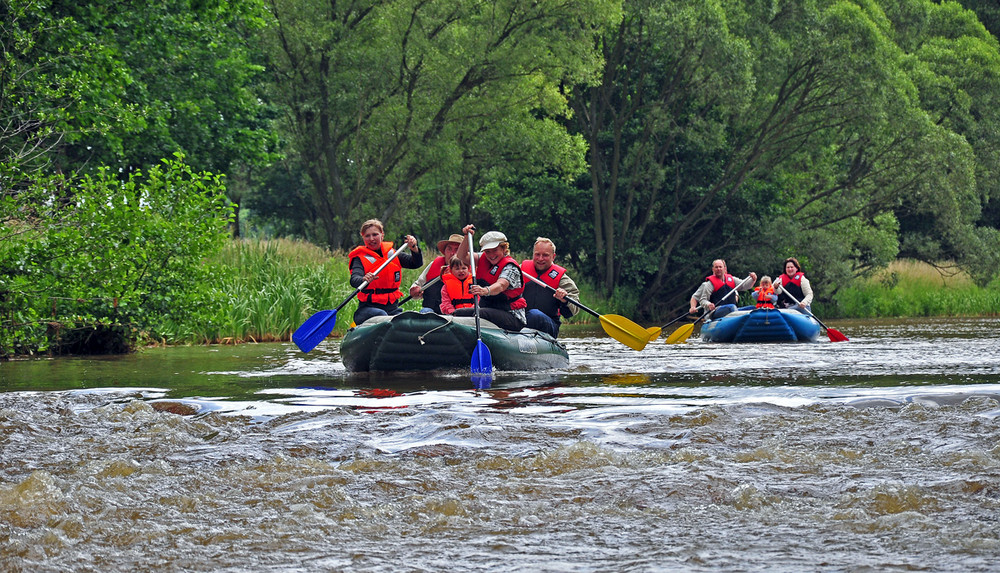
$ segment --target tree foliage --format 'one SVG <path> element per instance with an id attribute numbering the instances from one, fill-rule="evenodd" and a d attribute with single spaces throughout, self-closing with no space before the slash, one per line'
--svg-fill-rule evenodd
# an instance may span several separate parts
<path id="1" fill-rule="evenodd" d="M 460 203 L 469 197 L 471 188 L 486 181 L 490 172 L 549 167 L 570 171 L 582 169 L 582 141 L 569 135 L 553 118 L 567 113 L 565 97 L 557 88 L 562 81 L 587 82 L 599 68 L 600 58 L 592 49 L 596 27 L 617 18 L 616 3 L 604 0 L 557 3 L 507 0 L 486 3 L 468 0 L 407 0 L 325 3 L 312 0 L 275 0 L 270 4 L 274 24 L 262 37 L 273 77 L 271 97 L 287 111 L 283 128 L 308 175 L 316 218 L 324 232 L 318 239 L 334 247 L 350 246 L 358 223 L 374 215 L 390 221 L 397 210 L 413 206 L 413 199 L 446 187 Z"/>
<path id="2" fill-rule="evenodd" d="M 201 261 L 222 245 L 232 213 L 220 176 L 196 173 L 179 159 L 172 159 L 145 172 L 135 171 L 124 181 L 105 167 L 75 183 L 61 175 L 39 179 L 25 192 L 6 192 L 0 195 L 0 317 L 0 357 L 19 351 L 47 350 L 50 344 L 78 344 L 81 337 L 105 336 L 113 351 L 127 350 L 121 343 L 141 330 L 154 337 L 162 320 L 179 320 L 199 307 L 198 296 L 206 281 Z"/>
<path id="3" fill-rule="evenodd" d="M 572 129 L 586 138 L 589 148 L 589 185 L 593 194 L 594 273 L 609 293 L 624 283 L 644 282 L 644 310 L 656 314 L 658 307 L 680 304 L 717 256 L 773 274 L 782 258 L 791 255 L 816 263 L 809 270 L 828 296 L 851 277 L 886 264 L 899 253 L 954 258 L 971 267 L 995 269 L 995 233 L 978 227 L 982 205 L 996 192 L 995 132 L 997 44 L 972 14 L 956 4 L 919 0 L 783 2 L 690 1 L 650 2 L 639 0 L 625 3 L 625 16 L 617 26 L 606 28 L 601 46 L 606 63 L 601 83 L 574 91 Z"/>

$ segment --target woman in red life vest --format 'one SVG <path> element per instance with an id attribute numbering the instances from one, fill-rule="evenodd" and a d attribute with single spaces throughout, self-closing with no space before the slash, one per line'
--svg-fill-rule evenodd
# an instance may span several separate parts
<path id="1" fill-rule="evenodd" d="M 775 291 L 778 296 L 777 308 L 794 308 L 802 312 L 811 312 L 811 303 L 813 299 L 813 291 L 809 281 L 805 276 L 797 259 L 790 257 L 783 261 L 784 272 L 775 279 Z M 788 294 L 798 300 L 800 304 L 796 304 Z"/>
<path id="2" fill-rule="evenodd" d="M 420 313 L 441 313 L 441 293 L 443 286 L 441 280 L 429 287 L 423 286 L 428 282 L 440 276 L 448 267 L 451 260 L 457 252 L 458 247 L 464 239 L 463 235 L 453 234 L 447 239 L 438 241 L 437 246 L 442 255 L 433 259 L 413 283 L 408 291 L 411 297 L 424 299 Z"/>
<path id="3" fill-rule="evenodd" d="M 778 298 L 773 287 L 771 278 L 766 275 L 761 278 L 759 287 L 755 289 L 753 296 L 755 303 L 755 308 L 774 309 Z"/>
<path id="4" fill-rule="evenodd" d="M 725 261 L 717 258 L 712 265 L 712 275 L 709 275 L 692 296 L 690 300 L 690 314 L 695 314 L 700 306 L 706 308 L 708 312 L 713 312 L 712 318 L 719 318 L 735 310 L 739 294 L 728 295 L 732 290 L 745 291 L 751 290 L 758 276 L 754 272 L 749 273 L 750 280 L 741 283 L 740 279 L 728 274 Z M 720 310 L 713 313 L 718 305 Z"/>
<path id="5" fill-rule="evenodd" d="M 453 314 L 458 309 L 474 307 L 474 299 L 469 290 L 472 285 L 472 279 L 469 266 L 463 261 L 457 257 L 452 257 L 447 271 L 441 275 L 444 286 L 440 292 L 441 299 L 440 308 L 441 314 Z"/>
<path id="6" fill-rule="evenodd" d="M 382 223 L 374 218 L 363 223 L 360 234 L 365 243 L 353 249 L 349 254 L 350 282 L 351 286 L 356 288 L 367 281 L 367 285 L 358 294 L 359 305 L 353 316 L 354 322 L 359 325 L 373 316 L 395 315 L 401 312 L 396 303 L 403 296 L 399 289 L 402 268 L 418 268 L 423 264 L 422 255 L 416 240 L 412 235 L 407 235 L 404 240 L 410 251 L 409 253 L 401 253 L 377 275 L 373 273 L 393 254 L 393 243 L 384 241 L 384 232 Z"/>
<path id="7" fill-rule="evenodd" d="M 471 224 L 463 227 L 463 234 L 467 237 L 460 246 L 456 256 L 471 265 L 476 265 L 476 284 L 470 287 L 470 294 L 480 296 L 480 313 L 483 318 L 508 331 L 518 331 L 525 327 L 525 314 L 526 302 L 522 295 L 524 288 L 524 280 L 519 265 L 510 255 L 509 244 L 504 234 L 497 231 L 490 231 L 483 235 L 479 242 L 481 251 L 470 258 L 468 237 L 474 236 L 475 227 Z M 474 308 L 458 309 L 454 316 L 474 316 Z"/>

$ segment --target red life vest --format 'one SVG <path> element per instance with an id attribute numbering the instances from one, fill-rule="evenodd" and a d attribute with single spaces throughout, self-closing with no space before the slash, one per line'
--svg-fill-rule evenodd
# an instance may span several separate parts
<path id="1" fill-rule="evenodd" d="M 528 308 L 537 309 L 556 320 L 559 320 L 561 306 L 562 302 L 552 296 L 552 292 L 529 280 L 524 287 L 524 297 Z M 540 275 L 536 272 L 533 260 L 524 260 L 521 265 L 521 273 L 537 278 L 554 289 L 558 289 L 561 279 L 567 270 L 559 265 L 554 264 L 545 272 Z"/>
<path id="2" fill-rule="evenodd" d="M 771 298 L 774 293 L 774 287 L 756 287 L 754 294 L 754 299 L 756 302 L 756 308 L 773 309 L 775 308 Z"/>
<path id="3" fill-rule="evenodd" d="M 464 308 L 470 308 L 474 306 L 474 297 L 469 292 L 469 288 L 472 284 L 471 274 L 461 281 L 449 271 L 441 275 L 444 286 L 448 293 L 452 304 L 455 309 Z"/>
<path id="4" fill-rule="evenodd" d="M 718 305 L 721 300 L 731 291 L 736 288 L 737 281 L 734 276 L 727 273 L 722 279 L 717 278 L 714 274 L 708 276 L 705 280 L 711 283 L 714 288 L 713 292 L 709 299 L 714 304 Z M 733 304 L 737 303 L 737 299 L 733 297 L 728 297 L 725 302 L 728 304 Z"/>
<path id="5" fill-rule="evenodd" d="M 401 282 L 401 264 L 398 258 L 391 261 L 379 274 L 378 278 L 360 291 L 358 297 L 359 301 L 382 305 L 392 305 L 402 297 L 399 287 Z M 362 264 L 366 274 L 379 268 L 392 253 L 393 242 L 383 242 L 381 246 L 382 253 L 375 252 L 364 245 L 354 248 L 349 255 L 349 261 L 358 258 Z"/>
<path id="6" fill-rule="evenodd" d="M 527 307 L 525 299 L 521 296 L 524 290 L 524 279 L 522 275 L 521 280 L 522 286 L 517 288 L 509 288 L 498 295 L 486 296 L 479 296 L 483 306 L 505 310 L 510 310 Z M 489 287 L 498 280 L 501 271 L 507 264 L 513 264 L 520 272 L 520 268 L 512 257 L 505 255 L 496 265 L 491 265 L 485 255 L 480 254 L 477 262 L 476 273 L 476 282 L 481 286 Z"/>
<path id="7" fill-rule="evenodd" d="M 790 277 L 783 273 L 780 277 L 782 284 L 782 289 L 799 301 L 803 300 L 805 296 L 801 286 L 801 282 L 805 274 L 801 272 L 797 272 Z M 779 295 L 779 306 L 787 308 L 797 304 L 788 296 L 783 292 Z"/>

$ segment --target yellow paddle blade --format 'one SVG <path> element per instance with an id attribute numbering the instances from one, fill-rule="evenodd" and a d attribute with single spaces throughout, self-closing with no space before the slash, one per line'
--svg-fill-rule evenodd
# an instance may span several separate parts
<path id="1" fill-rule="evenodd" d="M 676 329 L 664 342 L 668 344 L 675 344 L 684 343 L 689 338 L 693 331 L 694 325 L 693 323 L 691 324 L 685 324 Z"/>
<path id="2" fill-rule="evenodd" d="M 650 333 L 640 326 L 629 319 L 618 315 L 600 315 L 600 320 L 603 328 L 608 335 L 635 350 L 642 350 L 650 340 Z"/>
<path id="3" fill-rule="evenodd" d="M 655 340 L 660 337 L 660 333 L 664 330 L 658 326 L 651 326 L 645 330 L 649 333 L 649 341 L 651 342 Z"/>

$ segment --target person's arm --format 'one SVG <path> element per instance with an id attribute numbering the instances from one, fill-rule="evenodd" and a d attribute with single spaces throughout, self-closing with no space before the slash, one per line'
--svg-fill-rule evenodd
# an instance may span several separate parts
<path id="1" fill-rule="evenodd" d="M 714 310 L 714 305 L 708 301 L 714 289 L 709 281 L 704 281 L 698 288 L 692 296 L 690 300 L 690 306 L 689 313 L 694 314 L 700 305 L 708 308 L 708 310 Z"/>
<path id="2" fill-rule="evenodd" d="M 753 289 L 757 279 L 756 273 L 750 271 L 749 276 L 749 280 L 737 278 L 737 291 L 748 291 Z M 741 280 L 745 282 L 740 283 Z"/>
<path id="3" fill-rule="evenodd" d="M 402 267 L 410 269 L 417 268 L 423 265 L 422 253 L 417 242 L 416 238 L 411 235 L 407 235 L 404 240 L 404 244 L 409 248 L 409 252 L 401 252 L 398 257 Z M 401 250 L 404 245 L 400 245 Z"/>
<path id="4" fill-rule="evenodd" d="M 365 271 L 360 259 L 361 258 L 355 257 L 349 261 L 349 266 L 351 274 L 350 279 L 350 285 L 355 288 L 358 288 L 364 281 Z"/>
<path id="5" fill-rule="evenodd" d="M 470 266 L 474 265 L 476 261 L 476 257 L 470 257 L 470 251 L 469 247 L 470 239 L 475 233 L 475 225 L 469 224 L 462 228 L 462 234 L 465 238 L 460 244 L 456 253 L 456 256 Z"/>
<path id="6" fill-rule="evenodd" d="M 566 296 L 579 301 L 579 290 L 575 282 L 564 273 L 560 279 L 559 286 L 555 295 L 561 302 L 560 309 L 560 313 L 563 317 L 570 318 L 580 311 L 579 307 L 566 301 Z M 560 290 L 563 291 L 562 297 L 558 296 Z"/>
<path id="7" fill-rule="evenodd" d="M 810 306 L 813 300 L 813 291 L 809 282 L 807 278 L 803 276 L 800 283 L 804 296 L 800 302 L 803 307 Z"/>
<path id="8" fill-rule="evenodd" d="M 451 298 L 447 288 L 441 288 L 441 301 L 440 308 L 441 314 L 453 314 L 456 310 L 451 300 Z"/>
<path id="9" fill-rule="evenodd" d="M 423 287 L 427 281 L 427 275 L 431 265 L 427 265 L 423 270 L 411 286 L 409 290 L 410 297 L 421 298 L 423 294 Z"/>

